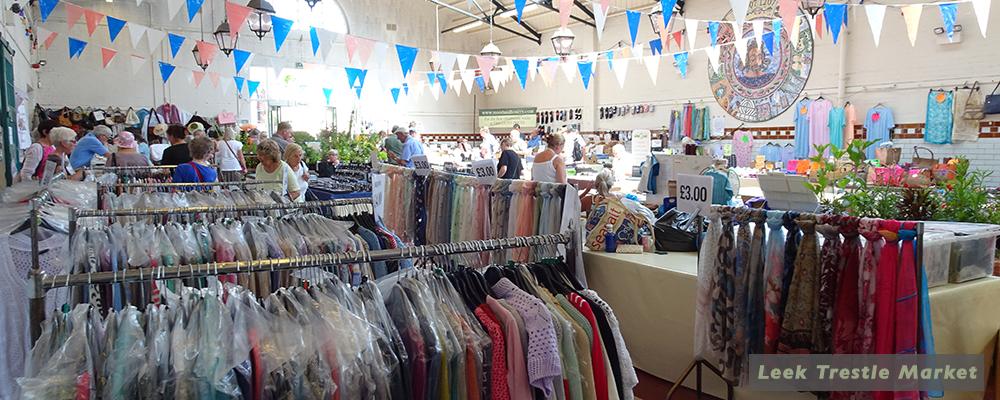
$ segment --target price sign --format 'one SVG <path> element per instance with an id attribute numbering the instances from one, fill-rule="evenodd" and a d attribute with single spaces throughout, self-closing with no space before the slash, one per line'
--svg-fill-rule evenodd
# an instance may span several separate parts
<path id="1" fill-rule="evenodd" d="M 678 184 L 677 188 L 678 208 L 682 212 L 705 215 L 709 212 L 712 204 L 713 186 L 713 178 L 709 176 L 682 174 L 678 174 L 677 179 Z"/>
<path id="2" fill-rule="evenodd" d="M 486 184 L 493 184 L 497 178 L 497 172 L 496 161 L 492 159 L 486 159 L 473 162 L 471 167 L 474 175 L 478 178 L 479 183 Z"/>
<path id="3" fill-rule="evenodd" d="M 378 168 L 381 162 L 377 151 L 372 151 L 370 154 L 370 160 L 372 168 Z"/>
<path id="4" fill-rule="evenodd" d="M 384 213 L 386 178 L 385 174 L 372 174 L 372 201 L 376 217 L 383 217 Z"/>
<path id="5" fill-rule="evenodd" d="M 416 174 L 420 176 L 426 176 L 430 174 L 431 168 L 426 155 L 418 155 L 410 157 L 416 172 Z"/>

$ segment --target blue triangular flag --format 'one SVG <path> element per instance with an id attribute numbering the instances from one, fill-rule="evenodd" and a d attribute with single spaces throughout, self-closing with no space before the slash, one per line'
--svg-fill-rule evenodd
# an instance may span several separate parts
<path id="1" fill-rule="evenodd" d="M 593 61 L 587 61 L 585 62 L 578 62 L 578 67 L 583 83 L 585 89 L 589 89 L 589 85 L 591 78 L 593 74 Z"/>
<path id="2" fill-rule="evenodd" d="M 362 89 L 364 88 L 360 87 L 356 87 L 358 88 L 355 88 L 355 92 L 358 99 L 362 98 L 361 97 Z"/>
<path id="3" fill-rule="evenodd" d="M 109 16 L 106 16 L 107 21 L 110 39 L 112 43 L 114 42 L 126 23 L 126 21 Z"/>
<path id="4" fill-rule="evenodd" d="M 614 51 L 609 50 L 604 53 L 606 61 L 607 61 L 609 70 L 613 70 L 613 62 L 612 62 L 614 58 Z"/>
<path id="5" fill-rule="evenodd" d="M 435 72 L 428 72 L 427 75 L 428 84 L 430 85 L 434 85 L 435 81 L 436 81 L 437 75 Z"/>
<path id="6" fill-rule="evenodd" d="M 528 76 L 528 67 L 529 61 L 526 59 L 513 59 L 512 63 L 519 79 L 522 89 L 525 89 Z"/>
<path id="7" fill-rule="evenodd" d="M 444 74 L 439 73 L 437 79 L 440 89 L 441 87 L 442 94 L 447 94 L 448 84 L 447 80 L 445 78 Z"/>
<path id="8" fill-rule="evenodd" d="M 166 62 L 160 61 L 159 66 L 160 71 L 162 80 L 164 84 L 166 83 L 174 71 L 175 70 L 175 66 Z"/>
<path id="9" fill-rule="evenodd" d="M 401 67 L 404 80 L 412 70 L 413 65 L 415 61 L 418 50 L 417 48 L 397 44 L 396 48 L 399 61 Z"/>
<path id="10" fill-rule="evenodd" d="M 400 93 L 401 88 L 393 88 L 389 90 L 391 94 L 394 102 L 394 104 L 398 104 L 398 100 Z"/>
<path id="11" fill-rule="evenodd" d="M 283 44 L 291 30 L 294 21 L 289 19 L 282 18 L 274 16 L 271 16 L 271 20 L 273 28 L 275 48 L 276 52 L 280 51 Z"/>
<path id="12" fill-rule="evenodd" d="M 713 47 L 717 45 L 718 34 L 719 28 L 719 22 L 715 21 L 709 21 L 708 25 L 711 42 L 711 44 Z"/>
<path id="13" fill-rule="evenodd" d="M 363 87 L 365 83 L 365 79 L 368 71 L 367 69 L 360 69 L 357 75 L 358 84 L 358 88 L 362 88 Z"/>
<path id="14" fill-rule="evenodd" d="M 69 56 L 71 59 L 79 57 L 85 49 L 87 42 L 72 37 L 68 37 Z"/>
<path id="15" fill-rule="evenodd" d="M 482 76 L 478 76 L 474 79 L 479 88 L 481 92 L 485 92 L 485 82 Z"/>
<path id="16" fill-rule="evenodd" d="M 197 14 L 202 6 L 205 0 L 186 0 L 187 8 L 187 12 L 189 19 L 189 23 L 193 21 L 193 19 Z"/>
<path id="17" fill-rule="evenodd" d="M 682 76 L 682 78 L 686 78 L 688 59 L 688 52 L 682 52 L 674 54 L 674 59 L 677 64 Z"/>
<path id="18" fill-rule="evenodd" d="M 47 19 L 59 2 L 59 0 L 40 0 L 39 5 L 41 13 L 41 18 L 42 22 L 46 22 Z"/>
<path id="19" fill-rule="evenodd" d="M 953 38 L 955 24 L 956 18 L 956 4 L 952 3 L 946 4 L 940 4 L 939 7 L 942 17 L 944 26 L 949 40 Z"/>
<path id="20" fill-rule="evenodd" d="M 316 56 L 317 53 L 320 46 L 320 43 L 317 29 L 314 27 L 310 27 L 310 37 L 312 48 L 313 55 Z"/>
<path id="21" fill-rule="evenodd" d="M 844 23 L 844 17 L 846 13 L 847 4 L 838 4 L 826 3 L 824 6 L 824 14 L 826 18 L 827 24 L 832 34 L 834 44 L 837 43 L 841 29 Z"/>
<path id="22" fill-rule="evenodd" d="M 663 17 L 663 26 L 665 30 L 668 26 L 669 28 L 669 23 L 672 16 L 672 12 L 677 1 L 678 0 L 661 0 L 661 6 Z"/>
<path id="23" fill-rule="evenodd" d="M 259 81 L 255 81 L 247 80 L 246 83 L 247 83 L 248 97 L 252 97 L 254 95 L 258 88 L 260 83 Z"/>
<path id="24" fill-rule="evenodd" d="M 657 38 L 650 40 L 649 44 L 650 50 L 652 55 L 657 55 L 662 53 L 662 47 L 663 45 L 661 39 Z"/>
<path id="25" fill-rule="evenodd" d="M 631 40 L 632 47 L 634 47 L 638 31 L 639 24 L 641 17 L 641 13 L 637 11 L 626 10 L 627 19 L 628 23 Z"/>
<path id="26" fill-rule="evenodd" d="M 233 77 L 237 90 L 237 92 L 240 93 L 242 92 L 245 81 L 245 78 L 239 76 L 235 76 Z"/>
<path id="27" fill-rule="evenodd" d="M 237 49 L 233 49 L 233 57 L 236 73 L 240 72 L 249 58 L 251 54 L 250 52 Z"/>
<path id="28" fill-rule="evenodd" d="M 186 38 L 183 36 L 177 35 L 172 33 L 168 33 L 168 39 L 171 51 L 171 57 L 175 59 L 182 45 Z"/>
<path id="29" fill-rule="evenodd" d="M 326 100 L 326 104 L 329 104 L 332 93 L 332 89 L 330 88 L 322 88 L 323 94 Z"/>
<path id="30" fill-rule="evenodd" d="M 403 83 L 402 85 L 404 93 L 404 94 L 408 95 L 409 88 L 407 83 Z"/>
<path id="31" fill-rule="evenodd" d="M 356 87 L 356 85 L 360 71 L 360 70 L 356 68 L 346 67 L 345 69 L 345 73 L 347 77 L 350 89 Z"/>
<path id="32" fill-rule="evenodd" d="M 523 9 L 525 8 L 526 0 L 515 0 L 514 5 L 515 5 L 518 22 L 520 23 L 522 19 Z"/>
<path id="33" fill-rule="evenodd" d="M 774 37 L 775 33 L 773 32 L 768 32 L 764 34 L 762 39 L 764 43 L 764 45 L 767 50 L 769 54 L 773 54 L 774 48 L 774 41 L 775 43 Z"/>
<path id="34" fill-rule="evenodd" d="M 773 33 L 771 46 L 769 47 L 769 51 L 773 54 L 774 47 L 780 50 L 782 23 L 782 19 L 776 19 L 772 21 L 772 31 Z"/>

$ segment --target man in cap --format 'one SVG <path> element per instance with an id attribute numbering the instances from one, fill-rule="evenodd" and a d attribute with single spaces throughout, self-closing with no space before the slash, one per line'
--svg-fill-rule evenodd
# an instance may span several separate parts
<path id="1" fill-rule="evenodd" d="M 422 144 L 418 139 L 411 137 L 407 129 L 406 128 L 399 127 L 394 132 L 398 140 L 403 143 L 401 155 L 399 157 L 398 163 L 407 167 L 413 168 L 414 166 L 412 159 L 415 156 L 424 154 L 424 149 Z"/>
<path id="2" fill-rule="evenodd" d="M 383 145 L 387 153 L 389 160 L 399 165 L 400 161 L 399 157 L 402 153 L 403 144 L 395 133 L 402 128 L 397 125 L 392 128 L 389 134 L 385 139 Z"/>
<path id="3" fill-rule="evenodd" d="M 70 164 L 74 170 L 90 166 L 95 156 L 99 155 L 108 158 L 110 154 L 106 144 L 113 135 L 111 129 L 104 125 L 97 125 L 94 129 L 78 141 L 70 157 Z"/>

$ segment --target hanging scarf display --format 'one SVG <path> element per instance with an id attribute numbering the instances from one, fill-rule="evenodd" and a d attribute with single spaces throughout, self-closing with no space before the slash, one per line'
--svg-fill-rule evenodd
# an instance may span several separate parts
<path id="1" fill-rule="evenodd" d="M 764 288 L 765 244 L 764 240 L 765 234 L 765 223 L 768 215 L 762 210 L 753 210 L 750 217 L 754 225 L 750 248 L 750 257 L 748 273 L 747 326 L 747 341 L 746 354 L 759 354 L 763 351 L 764 329 L 764 305 L 765 295 Z"/>
<path id="2" fill-rule="evenodd" d="M 839 251 L 842 264 L 838 281 L 844 284 L 838 285 L 834 310 L 832 345 L 833 354 L 849 354 L 856 353 L 859 348 L 857 331 L 859 312 L 859 285 L 852 283 L 859 282 L 860 274 L 861 242 L 859 238 L 858 225 L 859 219 L 852 217 L 839 217 L 840 225 L 839 229 L 844 238 Z"/>
<path id="3" fill-rule="evenodd" d="M 721 212 L 720 236 L 718 242 L 718 249 L 715 265 L 716 273 L 713 280 L 712 297 L 712 319 L 710 331 L 710 337 L 713 351 L 722 355 L 719 363 L 724 368 L 728 365 L 727 361 L 731 355 L 731 338 L 734 334 L 733 312 L 734 282 L 734 256 L 733 217 L 731 211 Z"/>
<path id="4" fill-rule="evenodd" d="M 875 304 L 876 274 L 882 247 L 884 242 L 878 231 L 879 220 L 865 218 L 860 221 L 859 230 L 861 235 L 865 238 L 866 242 L 862 252 L 859 305 L 859 314 L 858 335 L 861 342 L 857 354 L 873 354 L 875 349 L 875 339 L 874 335 L 875 323 Z"/>
<path id="5" fill-rule="evenodd" d="M 785 270 L 784 260 L 785 248 L 785 236 L 782 231 L 784 212 L 780 211 L 767 211 L 767 224 L 769 229 L 765 267 L 766 287 L 764 325 L 764 354 L 774 354 L 777 349 L 777 340 L 780 332 L 783 300 L 783 285 Z"/>
<path id="6" fill-rule="evenodd" d="M 816 299 L 818 280 L 819 256 L 816 232 L 816 220 L 814 216 L 805 215 L 798 217 L 797 222 L 803 234 L 794 263 L 794 272 L 788 293 L 782 327 L 778 343 L 778 353 L 785 354 L 808 354 L 812 351 L 814 318 L 817 304 Z"/>
<path id="7" fill-rule="evenodd" d="M 840 228 L 832 224 L 836 216 L 820 216 L 821 225 L 817 225 L 817 231 L 823 236 L 824 240 L 821 251 L 819 283 L 819 289 L 817 302 L 818 306 L 814 322 L 814 342 L 813 353 L 829 353 L 832 340 L 832 324 L 838 277 L 840 272 L 841 262 L 841 251 Z"/>

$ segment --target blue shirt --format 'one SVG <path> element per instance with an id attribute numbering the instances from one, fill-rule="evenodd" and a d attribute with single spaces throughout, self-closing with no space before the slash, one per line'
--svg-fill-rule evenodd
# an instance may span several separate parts
<path id="1" fill-rule="evenodd" d="M 864 125 L 867 132 L 867 140 L 872 141 L 876 141 L 876 143 L 866 149 L 866 154 L 868 159 L 875 159 L 875 149 L 882 143 L 890 140 L 891 135 L 891 131 L 895 126 L 893 113 L 890 109 L 883 106 L 876 106 L 869 110 Z"/>
<path id="2" fill-rule="evenodd" d="M 189 183 L 212 182 L 217 182 L 217 172 L 215 168 L 192 162 L 189 162 L 178 166 L 174 171 L 173 178 L 173 183 Z"/>
<path id="3" fill-rule="evenodd" d="M 70 163 L 74 170 L 84 167 L 89 166 L 94 156 L 99 155 L 103 156 L 109 152 L 106 146 L 92 133 L 89 133 L 78 141 L 70 157 Z"/>
<path id="4" fill-rule="evenodd" d="M 415 139 L 409 137 L 406 142 L 403 145 L 403 146 L 400 158 L 406 161 L 406 166 L 411 168 L 414 166 L 411 160 L 413 156 L 421 155 L 425 154 L 424 149 L 421 143 Z"/>
<path id="5" fill-rule="evenodd" d="M 948 144 L 952 142 L 953 115 L 953 91 L 932 91 L 928 93 L 924 137 L 925 142 L 935 144 Z"/>
<path id="6" fill-rule="evenodd" d="M 799 159 L 804 159 L 809 157 L 810 145 L 809 134 L 810 136 L 809 110 L 812 100 L 808 99 L 802 99 L 794 109 L 795 127 L 794 143 L 795 145 L 795 157 Z"/>
<path id="7" fill-rule="evenodd" d="M 533 137 L 527 142 L 527 147 L 531 149 L 535 148 L 541 145 L 541 139 L 540 135 L 537 135 Z"/>
<path id="8" fill-rule="evenodd" d="M 137 150 L 137 152 L 141 154 L 145 157 L 147 161 L 150 161 L 150 149 L 148 144 L 146 143 L 138 143 Z"/>

